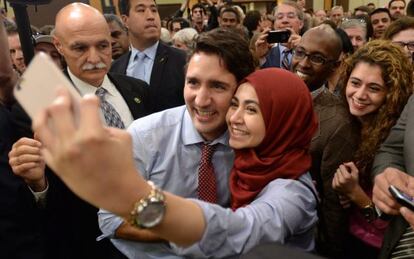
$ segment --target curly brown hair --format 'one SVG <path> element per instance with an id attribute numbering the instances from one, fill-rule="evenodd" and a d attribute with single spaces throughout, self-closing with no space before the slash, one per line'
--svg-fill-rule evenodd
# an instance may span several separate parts
<path id="1" fill-rule="evenodd" d="M 385 40 L 375 40 L 366 44 L 355 52 L 354 54 L 345 60 L 342 67 L 341 76 L 344 80 L 341 84 L 343 97 L 345 97 L 346 86 L 349 78 L 356 65 L 362 62 L 379 66 L 381 70 L 386 89 L 386 96 L 384 102 L 378 110 L 369 117 L 367 123 L 362 126 L 360 143 L 355 155 L 354 160 L 358 168 L 362 174 L 360 178 L 363 185 L 370 186 L 370 180 L 369 175 L 375 154 L 381 144 L 388 135 L 392 126 L 394 126 L 399 117 L 413 90 L 413 71 L 411 62 L 406 56 L 402 48 L 393 44 Z"/>

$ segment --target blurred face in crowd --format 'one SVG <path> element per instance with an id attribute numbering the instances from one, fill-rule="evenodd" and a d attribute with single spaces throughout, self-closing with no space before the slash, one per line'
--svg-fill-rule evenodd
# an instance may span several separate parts
<path id="1" fill-rule="evenodd" d="M 331 37 L 327 37 L 325 32 L 321 32 L 320 30 L 313 30 L 304 34 L 299 44 L 296 48 L 292 60 L 292 71 L 296 74 L 305 82 L 309 89 L 314 90 L 322 86 L 323 84 L 334 70 L 335 68 L 336 59 L 334 59 L 334 54 L 336 50 L 337 46 L 332 43 Z"/>
<path id="2" fill-rule="evenodd" d="M 122 28 L 119 26 L 117 22 L 113 21 L 113 22 L 108 23 L 111 35 L 112 56 L 114 60 L 116 59 L 125 53 L 129 51 L 129 40 L 127 32 Z"/>
<path id="3" fill-rule="evenodd" d="M 405 3 L 402 1 L 395 1 L 393 2 L 392 2 L 389 8 L 390 13 L 393 20 L 395 20 L 405 15 Z"/>
<path id="4" fill-rule="evenodd" d="M 385 31 L 391 23 L 391 19 L 388 14 L 389 13 L 383 12 L 379 12 L 381 13 L 376 13 L 371 16 L 371 22 L 373 29 L 373 38 L 376 39 L 381 38 Z"/>
<path id="5" fill-rule="evenodd" d="M 240 85 L 231 101 L 230 107 L 227 113 L 226 119 L 230 136 L 229 141 L 230 146 L 235 149 L 252 148 L 257 147 L 264 139 L 266 131 L 264 120 L 260 109 L 258 96 L 254 88 L 250 83 L 247 82 Z"/>
<path id="6" fill-rule="evenodd" d="M 180 22 L 173 22 L 171 26 L 172 27 L 171 36 L 172 37 L 173 37 L 175 33 L 182 29 L 181 26 Z"/>
<path id="7" fill-rule="evenodd" d="M 385 100 L 386 92 L 386 88 L 382 76 L 382 72 L 380 66 L 376 65 L 372 65 L 364 62 L 360 62 L 354 68 L 348 80 L 346 87 L 346 99 L 348 103 L 350 113 L 362 121 L 375 112 L 381 107 Z"/>
<path id="8" fill-rule="evenodd" d="M 112 61 L 111 40 L 109 29 L 105 19 L 99 13 L 91 12 L 88 8 L 89 12 L 80 13 L 72 12 L 78 16 L 72 15 L 61 15 L 60 20 L 56 22 L 56 31 L 54 41 L 55 46 L 65 59 L 69 69 L 74 75 L 83 81 L 97 87 L 100 86 L 109 68 Z"/>
<path id="9" fill-rule="evenodd" d="M 409 29 L 401 31 L 393 36 L 391 40 L 392 42 L 401 46 L 404 50 L 407 55 L 410 59 L 411 60 L 413 56 L 414 50 L 414 29 L 410 28 L 412 29 Z"/>
<path id="10" fill-rule="evenodd" d="M 320 24 L 327 19 L 327 15 L 325 11 L 323 10 L 319 10 L 315 12 L 314 16 L 316 20 L 318 25 Z"/>
<path id="11" fill-rule="evenodd" d="M 36 53 L 41 52 L 43 52 L 50 56 L 56 65 L 61 69 L 63 69 L 62 61 L 61 56 L 54 45 L 52 43 L 40 42 L 36 44 L 34 48 Z"/>
<path id="12" fill-rule="evenodd" d="M 366 34 L 363 28 L 359 27 L 354 27 L 352 28 L 343 29 L 347 34 L 350 40 L 355 51 L 359 48 L 363 46 L 366 42 Z"/>
<path id="13" fill-rule="evenodd" d="M 194 126 L 204 139 L 209 140 L 214 140 L 226 131 L 226 124 L 225 117 L 237 85 L 236 77 L 228 71 L 223 62 L 217 55 L 200 52 L 193 54 L 189 62 L 185 80 L 184 97 L 186 105 Z"/>
<path id="14" fill-rule="evenodd" d="M 10 52 L 10 56 L 14 67 L 19 73 L 23 73 L 25 71 L 26 67 L 22 50 L 19 36 L 16 32 L 8 36 L 8 41 Z"/>
<path id="15" fill-rule="evenodd" d="M 227 12 L 223 12 L 218 19 L 218 20 L 220 27 L 234 28 L 235 27 L 238 25 L 238 22 L 236 14 L 232 12 L 228 11 Z"/>
<path id="16" fill-rule="evenodd" d="M 128 16 L 124 15 L 122 16 L 124 23 L 128 29 L 128 31 L 131 36 L 131 42 L 134 47 L 142 50 L 156 43 L 160 39 L 161 31 L 161 22 L 156 3 L 152 0 L 130 0 L 130 8 Z"/>
<path id="17" fill-rule="evenodd" d="M 344 16 L 344 14 L 343 9 L 339 8 L 335 8 L 337 9 L 332 10 L 330 16 L 330 20 L 332 20 L 336 25 L 340 24 L 341 20 Z"/>
<path id="18" fill-rule="evenodd" d="M 274 22 L 268 19 L 263 19 L 260 23 L 261 30 L 267 29 L 268 28 L 273 29 L 273 26 Z"/>
<path id="19" fill-rule="evenodd" d="M 203 24 L 204 20 L 204 15 L 205 17 L 204 10 L 201 8 L 197 7 L 192 10 L 192 16 L 191 16 L 193 23 L 198 24 Z"/>
<path id="20" fill-rule="evenodd" d="M 275 29 L 284 29 L 288 28 L 292 29 L 295 33 L 299 34 L 300 31 L 303 26 L 303 21 L 299 19 L 298 15 L 297 14 L 297 10 L 292 6 L 284 4 L 280 4 L 277 8 L 275 15 L 276 20 L 275 21 L 275 26 L 274 24 Z"/>

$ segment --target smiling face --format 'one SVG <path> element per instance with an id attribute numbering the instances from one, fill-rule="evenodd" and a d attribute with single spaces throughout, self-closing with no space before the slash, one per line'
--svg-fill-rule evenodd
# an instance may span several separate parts
<path id="1" fill-rule="evenodd" d="M 232 99 L 230 107 L 227 113 L 226 120 L 230 136 L 229 143 L 232 148 L 236 149 L 253 148 L 259 145 L 265 137 L 266 129 L 263 117 L 260 109 L 258 96 L 254 88 L 250 83 L 247 82 L 240 85 L 233 98 Z"/>
<path id="2" fill-rule="evenodd" d="M 334 58 L 338 48 L 330 36 L 329 38 L 326 33 L 320 30 L 312 30 L 305 33 L 295 51 L 299 54 L 298 52 L 307 54 L 308 56 L 299 59 L 297 54 L 293 55 L 292 60 L 292 71 L 296 74 L 305 82 L 309 89 L 314 90 L 322 86 L 323 84 L 334 70 L 337 58 Z M 310 56 L 313 56 L 320 60 L 325 60 L 324 64 L 316 64 L 312 62 Z"/>
<path id="3" fill-rule="evenodd" d="M 382 72 L 380 66 L 376 65 L 372 65 L 364 62 L 360 62 L 354 68 L 347 82 L 345 94 L 349 107 L 350 113 L 362 121 L 370 115 L 376 112 L 382 106 L 385 101 L 386 93 L 386 88 L 382 76 Z"/>
<path id="4" fill-rule="evenodd" d="M 225 117 L 237 85 L 236 77 L 231 73 L 227 69 L 224 65 L 222 60 L 216 55 L 200 52 L 193 55 L 190 60 L 188 66 L 184 90 L 184 97 L 188 111 L 191 117 L 194 126 L 203 138 L 207 140 L 214 140 L 226 131 L 226 126 Z"/>

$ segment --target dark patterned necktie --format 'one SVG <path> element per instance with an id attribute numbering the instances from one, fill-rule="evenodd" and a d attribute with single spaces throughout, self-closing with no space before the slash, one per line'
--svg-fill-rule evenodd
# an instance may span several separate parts
<path id="1" fill-rule="evenodd" d="M 217 203 L 217 190 L 216 179 L 214 169 L 212 162 L 212 156 L 215 150 L 215 146 L 210 145 L 206 144 L 203 144 L 201 158 L 199 166 L 198 177 L 198 199 L 212 203 Z"/>
<path id="2" fill-rule="evenodd" d="M 291 52 L 291 50 L 289 49 L 284 49 L 282 52 L 282 61 L 281 68 L 288 70 L 290 70 L 290 67 L 289 56 Z"/>
<path id="3" fill-rule="evenodd" d="M 101 87 L 100 87 L 96 90 L 95 94 L 99 97 L 100 101 L 100 106 L 102 111 L 104 115 L 107 126 L 123 129 L 125 128 L 124 124 L 119 114 L 111 104 L 105 100 L 105 96 L 107 92 L 107 90 Z"/>

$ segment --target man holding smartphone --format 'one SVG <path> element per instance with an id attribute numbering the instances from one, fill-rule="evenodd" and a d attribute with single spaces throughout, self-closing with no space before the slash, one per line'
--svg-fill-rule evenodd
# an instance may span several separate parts
<path id="1" fill-rule="evenodd" d="M 383 243 L 379 258 L 389 258 L 399 254 L 408 254 L 412 255 L 412 248 L 414 245 L 409 239 L 413 232 L 414 220 L 414 212 L 405 207 L 401 207 L 397 200 L 393 197 L 389 190 L 390 184 L 409 196 L 414 196 L 414 136 L 412 133 L 414 125 L 414 97 L 412 96 L 407 103 L 397 123 L 391 130 L 390 134 L 380 148 L 374 160 L 372 174 L 374 178 L 373 201 L 378 209 L 389 215 L 394 215 L 385 234 Z"/>
<path id="2" fill-rule="evenodd" d="M 270 29 L 264 30 L 258 39 L 255 44 L 256 48 L 256 55 L 260 60 L 260 64 L 261 68 L 272 67 L 278 67 L 290 70 L 292 55 L 292 51 L 298 44 L 301 38 L 299 34 L 304 24 L 304 14 L 295 1 L 285 0 L 282 3 L 275 7 L 274 15 L 276 18 L 274 26 L 276 30 L 289 30 L 291 34 L 287 42 L 283 43 L 277 43 L 272 46 L 272 45 L 268 43 L 267 39 Z"/>

